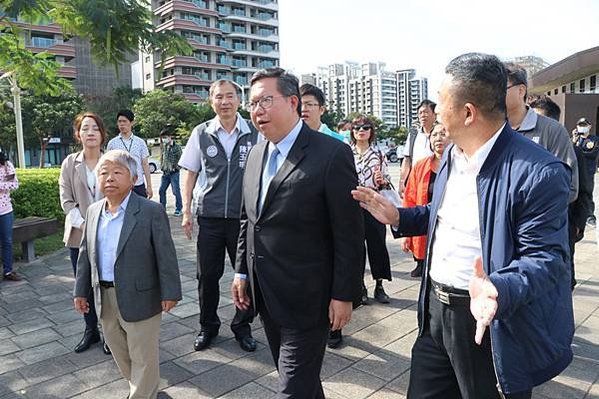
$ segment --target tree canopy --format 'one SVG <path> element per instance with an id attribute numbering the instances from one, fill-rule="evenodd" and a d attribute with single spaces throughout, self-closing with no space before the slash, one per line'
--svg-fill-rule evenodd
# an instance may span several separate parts
<path id="1" fill-rule="evenodd" d="M 61 25 L 65 38 L 76 36 L 89 40 L 92 56 L 101 65 L 112 65 L 116 68 L 120 63 L 127 62 L 127 57 L 138 52 L 140 48 L 146 52 L 159 51 L 162 60 L 170 56 L 191 53 L 191 48 L 184 38 L 169 30 L 157 32 L 152 24 L 151 11 L 147 0 L 0 0 L 0 28 L 3 33 L 0 37 L 0 71 L 14 73 L 20 87 L 41 94 L 57 95 L 67 87 L 69 83 L 57 76 L 61 65 L 52 60 L 52 56 L 45 52 L 34 54 L 24 46 L 27 35 L 27 26 L 21 23 L 41 24 L 53 22 Z"/>

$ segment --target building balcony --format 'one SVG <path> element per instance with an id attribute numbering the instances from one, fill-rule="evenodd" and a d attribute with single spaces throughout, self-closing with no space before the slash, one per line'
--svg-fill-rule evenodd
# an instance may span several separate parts
<path id="1" fill-rule="evenodd" d="M 163 69 L 165 70 L 174 68 L 175 66 L 188 67 L 197 67 L 207 69 L 217 69 L 216 65 L 211 62 L 204 62 L 192 56 L 177 56 L 173 57 L 166 58 Z M 161 64 L 159 59 L 154 65 L 154 69 L 160 69 Z M 218 69 L 225 69 L 227 68 L 219 65 Z"/>
<path id="2" fill-rule="evenodd" d="M 271 42 L 278 43 L 280 38 L 276 35 L 262 36 L 258 34 L 246 32 L 228 32 L 227 37 L 235 38 L 233 37 L 235 37 L 253 40 L 269 41 Z"/>
<path id="3" fill-rule="evenodd" d="M 234 54 L 237 55 L 243 55 L 254 56 L 267 57 L 279 59 L 280 55 L 278 51 L 273 51 L 265 52 L 257 50 L 248 49 L 240 50 L 234 49 Z"/>
<path id="4" fill-rule="evenodd" d="M 189 75 L 178 74 L 174 75 L 171 75 L 161 79 L 155 84 L 164 88 L 171 87 L 178 85 L 186 85 L 209 86 L 212 82 L 209 80 L 205 80 L 198 77 L 194 75 Z"/>
<path id="5" fill-rule="evenodd" d="M 44 41 L 32 41 L 31 45 L 27 45 L 27 48 L 34 53 L 39 53 L 45 51 L 56 56 L 61 56 L 65 58 L 65 61 L 68 61 L 74 58 L 76 54 L 74 45 L 69 43 L 65 43 L 61 41 L 55 41 L 54 44 L 47 46 L 48 42 Z M 32 45 L 34 44 L 43 44 L 43 47 Z"/>
<path id="6" fill-rule="evenodd" d="M 209 51 L 221 52 L 223 53 L 227 51 L 227 49 L 220 46 L 205 44 L 200 43 L 193 39 L 187 39 L 188 43 L 195 49 Z"/>
<path id="7" fill-rule="evenodd" d="M 273 11 L 278 11 L 278 4 L 268 0 L 258 0 L 254 1 L 248 0 L 219 0 L 219 3 L 227 4 L 242 5 L 248 5 L 248 6 L 261 8 Z"/>
<path id="8" fill-rule="evenodd" d="M 197 4 L 193 2 L 186 1 L 180 0 L 174 0 L 159 7 L 154 10 L 154 14 L 161 17 L 165 16 L 174 12 L 175 11 L 186 11 L 200 14 L 210 16 L 218 17 L 220 15 L 217 11 L 206 8 L 202 8 Z"/>
<path id="9" fill-rule="evenodd" d="M 173 19 L 157 26 L 156 31 L 160 32 L 164 30 L 186 30 L 196 32 L 211 33 L 220 34 L 221 30 L 220 29 L 204 26 L 190 20 L 177 19 Z"/>
<path id="10" fill-rule="evenodd" d="M 74 79 L 77 77 L 76 68 L 77 67 L 71 66 L 62 66 L 57 74 L 61 77 L 68 79 Z"/>

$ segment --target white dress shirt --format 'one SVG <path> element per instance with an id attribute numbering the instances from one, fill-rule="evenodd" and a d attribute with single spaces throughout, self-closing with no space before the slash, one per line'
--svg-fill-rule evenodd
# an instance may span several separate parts
<path id="1" fill-rule="evenodd" d="M 107 208 L 103 209 L 100 215 L 100 219 L 98 223 L 97 236 L 98 265 L 99 271 L 99 280 L 113 282 L 114 280 L 114 267 L 116 260 L 117 250 L 126 210 L 131 195 L 131 191 L 120 205 L 116 213 L 112 214 Z"/>
<path id="2" fill-rule="evenodd" d="M 279 143 L 275 144 L 271 142 L 268 143 L 266 160 L 268 160 L 275 148 L 279 150 L 279 154 L 277 158 L 277 165 L 276 170 L 278 171 L 283 163 L 286 159 L 302 128 L 303 124 L 301 118 L 296 125 L 292 129 Z M 260 209 L 264 202 L 270 182 L 268 178 L 267 167 L 269 165 L 265 165 L 262 172 L 261 182 L 260 199 Z"/>
<path id="3" fill-rule="evenodd" d="M 468 290 L 469 281 L 473 273 L 473 266 L 475 258 L 482 255 L 482 246 L 480 232 L 478 196 L 476 178 L 505 124 L 469 158 L 457 145 L 452 148 L 451 157 L 451 167 L 442 200 L 438 211 L 436 228 L 432 245 L 432 256 L 430 266 L 430 276 L 433 281 L 459 289 Z"/>

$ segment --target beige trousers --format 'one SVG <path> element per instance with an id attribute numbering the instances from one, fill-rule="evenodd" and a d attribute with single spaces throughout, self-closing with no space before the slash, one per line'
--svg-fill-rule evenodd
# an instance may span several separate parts
<path id="1" fill-rule="evenodd" d="M 100 319 L 105 339 L 112 353 L 114 359 L 124 378 L 128 381 L 130 388 L 129 399 L 153 399 L 157 397 L 159 382 L 159 338 L 161 318 L 161 313 L 147 319 L 136 322 L 127 322 L 122 317 L 117 304 L 116 292 L 114 288 L 101 288 L 102 309 Z"/>

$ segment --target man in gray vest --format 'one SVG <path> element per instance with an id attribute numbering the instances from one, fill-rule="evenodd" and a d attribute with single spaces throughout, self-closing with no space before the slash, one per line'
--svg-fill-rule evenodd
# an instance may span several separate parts
<path id="1" fill-rule="evenodd" d="M 192 238 L 193 218 L 191 212 L 192 194 L 200 173 L 203 184 L 197 192 L 197 217 L 199 229 L 197 242 L 198 282 L 200 313 L 200 331 L 194 342 L 194 349 L 198 351 L 208 347 L 212 340 L 218 333 L 221 323 L 217 313 L 219 298 L 219 281 L 224 272 L 225 250 L 229 255 L 229 259 L 234 267 L 239 230 L 242 179 L 248 153 L 259 137 L 256 129 L 237 112 L 240 104 L 240 97 L 237 85 L 227 80 L 217 80 L 210 87 L 210 103 L 217 116 L 213 119 L 199 125 L 193 130 L 178 164 L 187 171 L 183 180 L 183 217 L 182 226 L 188 239 Z M 252 338 L 250 324 L 253 319 L 253 310 L 237 310 L 231 324 L 231 328 L 241 348 L 249 352 L 255 351 L 257 342 Z"/>

